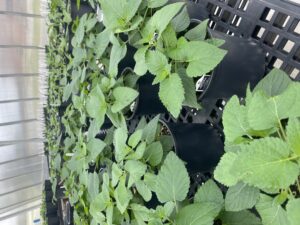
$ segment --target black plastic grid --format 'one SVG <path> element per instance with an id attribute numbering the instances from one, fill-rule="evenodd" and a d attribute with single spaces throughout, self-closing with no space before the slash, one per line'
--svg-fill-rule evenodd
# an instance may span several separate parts
<path id="1" fill-rule="evenodd" d="M 260 45 L 267 53 L 267 65 L 268 69 L 279 68 L 289 74 L 292 79 L 300 81 L 300 5 L 296 3 L 286 0 L 190 0 L 193 2 L 204 5 L 209 12 L 210 21 L 209 26 L 213 29 L 232 35 L 238 36 L 251 39 Z"/>

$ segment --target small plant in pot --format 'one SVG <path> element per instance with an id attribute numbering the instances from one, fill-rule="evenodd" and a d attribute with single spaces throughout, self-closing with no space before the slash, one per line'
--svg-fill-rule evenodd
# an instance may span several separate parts
<path id="1" fill-rule="evenodd" d="M 300 156 L 299 152 L 300 128 L 300 104 L 298 100 L 300 93 L 300 84 L 296 82 L 291 81 L 287 74 L 277 69 L 273 69 L 265 78 L 260 81 L 256 87 L 252 90 L 248 87 L 245 99 L 240 99 L 236 96 L 231 97 L 224 110 L 223 121 L 226 145 L 226 152 L 219 163 L 214 173 L 216 180 L 229 187 L 225 199 L 225 208 L 229 211 L 239 211 L 252 208 L 256 209 L 262 219 L 263 225 L 280 224 L 289 224 L 293 225 L 299 223 L 298 214 L 300 207 L 299 163 Z"/>

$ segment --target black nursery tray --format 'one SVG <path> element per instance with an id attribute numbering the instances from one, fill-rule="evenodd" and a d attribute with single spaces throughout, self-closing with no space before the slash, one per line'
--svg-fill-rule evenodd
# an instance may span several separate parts
<path id="1" fill-rule="evenodd" d="M 292 79 L 299 81 L 300 79 L 300 5 L 290 0 L 194 0 L 192 1 L 205 7 L 209 13 L 209 17 L 211 20 L 209 24 L 212 29 L 233 35 L 251 39 L 260 45 L 267 53 L 267 66 L 270 70 L 274 67 L 279 68 L 283 70 L 290 75 Z"/>

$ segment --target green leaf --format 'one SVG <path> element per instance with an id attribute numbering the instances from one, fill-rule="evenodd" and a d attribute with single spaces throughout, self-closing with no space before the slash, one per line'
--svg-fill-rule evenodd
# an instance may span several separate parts
<path id="1" fill-rule="evenodd" d="M 293 184 L 298 176 L 299 170 L 297 164 L 293 163 L 290 154 L 291 150 L 287 144 L 280 139 L 276 138 L 267 137 L 267 138 L 255 140 L 248 145 L 242 145 L 241 150 L 238 154 L 232 165 L 231 172 L 235 177 L 244 182 L 248 184 L 252 185 L 261 189 L 267 188 L 271 188 L 284 189 L 288 187 Z"/>
<path id="2" fill-rule="evenodd" d="M 249 135 L 248 132 L 250 129 L 248 122 L 247 115 L 247 108 L 244 106 L 240 105 L 239 100 L 237 96 L 233 96 L 227 103 L 223 114 L 223 121 L 224 131 L 227 143 L 228 142 L 233 142 L 237 139 L 245 135 Z"/>
<path id="3" fill-rule="evenodd" d="M 129 138 L 128 142 L 129 146 L 132 146 L 130 147 L 135 148 L 141 140 L 142 138 L 143 131 L 141 130 L 136 130 Z"/>
<path id="4" fill-rule="evenodd" d="M 90 197 L 91 201 L 92 200 L 97 197 L 97 196 L 99 193 L 99 185 L 100 183 L 99 178 L 97 173 L 89 173 L 88 176 L 88 184 L 87 189 L 88 187 L 88 193 Z"/>
<path id="5" fill-rule="evenodd" d="M 186 71 L 188 76 L 193 77 L 197 77 L 206 74 L 215 68 L 221 61 L 225 55 L 226 51 L 218 48 L 205 42 L 201 41 L 196 41 L 186 42 L 180 41 L 175 49 L 169 51 L 168 56 L 174 60 L 182 62 L 187 62 L 189 63 Z"/>
<path id="6" fill-rule="evenodd" d="M 133 159 L 137 159 L 138 160 L 142 158 L 146 149 L 146 144 L 145 142 L 141 142 L 137 147 L 134 153 Z"/>
<path id="7" fill-rule="evenodd" d="M 165 5 L 168 1 L 169 0 L 147 0 L 148 6 L 150 8 L 157 8 Z"/>
<path id="8" fill-rule="evenodd" d="M 195 27 L 191 29 L 185 34 L 185 38 L 191 41 L 204 41 L 207 33 L 208 22 L 209 20 L 207 19 L 202 22 Z"/>
<path id="9" fill-rule="evenodd" d="M 120 62 L 125 56 L 127 51 L 127 47 L 125 43 L 120 44 L 118 40 L 114 37 L 112 38 L 116 40 L 113 41 L 113 45 L 111 51 L 109 65 L 109 74 L 114 77 L 118 75 L 118 66 Z"/>
<path id="10" fill-rule="evenodd" d="M 179 116 L 182 106 L 182 104 L 184 100 L 184 89 L 182 83 L 182 82 L 178 74 L 171 74 L 171 75 L 160 83 L 159 96 L 163 104 L 172 115 L 176 118 Z"/>
<path id="11" fill-rule="evenodd" d="M 147 165 L 139 161 L 133 160 L 128 160 L 125 164 L 124 168 L 129 174 L 128 187 L 131 187 L 136 181 L 140 180 L 143 175 L 145 174 L 147 167 Z"/>
<path id="12" fill-rule="evenodd" d="M 147 188 L 148 186 L 150 190 L 154 192 L 156 188 L 156 175 L 155 175 L 151 173 L 145 173 L 144 177 L 144 181 L 147 186 Z"/>
<path id="13" fill-rule="evenodd" d="M 129 105 L 137 98 L 138 94 L 139 93 L 135 90 L 127 87 L 118 87 L 113 90 L 113 95 L 115 99 L 115 101 L 111 108 L 112 112 L 115 113 L 119 112 L 123 109 Z"/>
<path id="14" fill-rule="evenodd" d="M 112 174 L 111 183 L 114 188 L 117 184 L 118 184 L 120 176 L 121 177 L 123 173 L 123 172 L 116 163 L 113 163 L 112 166 Z"/>
<path id="15" fill-rule="evenodd" d="M 80 19 L 80 21 L 73 38 L 76 42 L 75 41 L 76 45 L 73 47 L 80 45 L 84 38 L 85 30 L 85 25 L 87 18 L 87 14 L 83 15 Z"/>
<path id="16" fill-rule="evenodd" d="M 180 2 L 177 3 L 175 3 L 164 6 L 164 7 L 157 11 L 155 13 L 147 23 L 142 32 L 143 37 L 149 40 L 150 41 L 153 37 L 155 32 L 159 33 L 158 34 L 158 39 L 160 36 L 167 27 L 168 25 L 171 21 L 181 9 L 183 7 L 184 3 Z"/>
<path id="17" fill-rule="evenodd" d="M 206 42 L 217 47 L 221 47 L 225 42 L 225 40 L 216 38 L 212 38 L 205 40 Z"/>
<path id="18" fill-rule="evenodd" d="M 163 156 L 163 150 L 162 146 L 160 142 L 154 142 L 147 146 L 145 151 L 144 156 L 145 160 L 150 163 L 150 165 L 154 167 L 158 165 L 161 161 Z"/>
<path id="19" fill-rule="evenodd" d="M 234 186 L 230 187 L 229 188 L 226 194 L 225 201 L 225 207 L 226 211 L 240 211 L 251 208 L 256 204 L 259 199 L 259 189 L 240 182 Z"/>
<path id="20" fill-rule="evenodd" d="M 106 27 L 116 32 L 127 29 L 130 25 L 129 21 L 130 22 L 132 18 L 136 15 L 138 9 L 142 1 L 143 0 L 99 0 L 103 14 L 104 18 L 103 22 Z"/>
<path id="21" fill-rule="evenodd" d="M 297 100 L 300 98 L 300 84 L 292 82 L 289 86 L 283 93 L 274 97 L 269 98 L 259 91 L 255 93 L 250 102 L 248 109 L 248 118 L 250 126 L 255 130 L 264 130 L 275 127 L 279 127 L 279 121 L 286 118 L 293 117 L 300 117 L 300 101 Z M 260 115 L 259 117 L 256 115 Z"/>
<path id="22" fill-rule="evenodd" d="M 180 69 L 179 68 L 178 73 L 181 79 L 184 89 L 185 96 L 184 99 L 183 105 L 198 109 L 202 108 L 201 107 L 197 100 L 195 84 L 193 78 L 188 77 L 185 72 L 184 69 Z"/>
<path id="23" fill-rule="evenodd" d="M 116 200 L 117 206 L 117 207 L 122 214 L 125 212 L 129 204 L 129 203 L 133 196 L 130 190 L 126 188 L 125 183 L 125 177 L 122 176 L 120 179 L 119 183 L 116 189 L 115 188 L 114 196 Z"/>
<path id="24" fill-rule="evenodd" d="M 214 203 L 219 206 L 219 211 L 221 210 L 224 204 L 223 194 L 219 188 L 213 180 L 209 180 L 201 186 L 200 187 L 197 191 L 194 197 L 194 203 Z"/>
<path id="25" fill-rule="evenodd" d="M 285 210 L 280 206 L 282 205 L 276 204 L 273 200 L 273 198 L 263 194 L 260 194 L 260 199 L 257 205 L 256 204 L 256 208 L 262 219 L 263 225 L 289 225 L 289 222 L 287 218 L 287 214 Z"/>
<path id="26" fill-rule="evenodd" d="M 130 207 L 132 209 L 135 219 L 136 219 L 140 221 L 149 221 L 149 220 L 151 216 L 151 211 L 147 208 L 141 205 L 137 204 L 131 204 Z M 142 223 L 137 223 L 140 224 L 144 224 Z"/>
<path id="27" fill-rule="evenodd" d="M 117 128 L 114 134 L 114 139 L 113 141 L 115 149 L 115 157 L 117 161 L 118 162 L 122 161 L 126 156 L 129 152 L 128 152 L 126 143 L 128 136 L 126 130 L 123 128 Z"/>
<path id="28" fill-rule="evenodd" d="M 300 218 L 300 213 L 299 215 L 300 209 L 300 199 L 292 199 L 291 201 L 290 199 L 286 207 L 288 219 L 290 223 L 290 225 L 295 225 L 299 224 Z"/>
<path id="29" fill-rule="evenodd" d="M 140 76 L 145 75 L 148 69 L 146 62 L 146 58 L 145 60 L 147 49 L 149 48 L 146 46 L 138 49 L 134 55 L 134 58 L 136 63 L 134 68 L 134 72 L 138 75 Z"/>
<path id="30" fill-rule="evenodd" d="M 100 211 L 103 211 L 106 207 L 105 200 L 102 193 L 101 193 L 91 202 L 90 209 L 89 211 L 93 218 L 93 219 L 97 221 L 97 223 L 101 223 L 105 221 L 105 217 L 103 213 Z"/>
<path id="31" fill-rule="evenodd" d="M 223 212 L 220 216 L 221 222 L 222 220 L 222 225 L 262 225 L 260 219 L 250 212 L 246 210 L 238 212 Z"/>
<path id="32" fill-rule="evenodd" d="M 216 211 L 217 206 L 215 204 L 207 203 L 203 203 L 201 204 L 193 204 L 186 206 L 180 210 L 176 217 L 175 222 L 176 225 L 213 225 L 213 222 L 216 216 L 217 216 Z"/>
<path id="33" fill-rule="evenodd" d="M 214 176 L 216 180 L 226 186 L 231 186 L 235 185 L 238 181 L 236 177 L 232 175 L 231 170 L 234 161 L 238 156 L 236 153 L 232 152 L 226 152 L 222 157 L 214 172 Z"/>
<path id="34" fill-rule="evenodd" d="M 295 118 L 290 118 L 288 122 L 288 124 L 286 128 L 287 140 L 287 141 L 291 148 L 294 152 L 294 153 L 300 157 L 300 123 L 299 119 Z"/>
<path id="35" fill-rule="evenodd" d="M 273 97 L 282 94 L 288 87 L 292 82 L 292 81 L 287 74 L 283 71 L 279 69 L 274 68 L 271 72 L 258 83 L 253 91 L 254 93 L 258 91 L 259 90 L 264 92 L 264 93 L 270 97 Z"/>
<path id="36" fill-rule="evenodd" d="M 95 46 L 94 45 L 96 57 L 99 59 L 100 59 L 108 46 L 109 43 L 110 31 L 107 29 L 96 35 Z"/>
<path id="37" fill-rule="evenodd" d="M 175 48 L 177 44 L 177 38 L 176 33 L 172 25 L 170 24 L 169 24 L 162 34 L 162 37 L 164 45 L 166 49 L 171 48 Z"/>
<path id="38" fill-rule="evenodd" d="M 106 143 L 99 139 L 93 138 L 91 139 L 90 139 L 87 145 L 87 150 L 89 154 L 88 160 L 90 161 L 88 162 L 95 161 L 96 161 L 96 159 L 101 152 L 102 152 L 106 145 Z"/>
<path id="39" fill-rule="evenodd" d="M 156 186 L 155 191 L 159 201 L 163 203 L 170 201 L 176 202 L 177 201 L 182 201 L 186 198 L 189 188 L 190 180 L 186 169 L 183 162 L 178 158 L 174 152 L 170 152 L 167 156 L 157 176 L 156 182 Z"/>
<path id="40" fill-rule="evenodd" d="M 136 188 L 138 192 L 143 198 L 146 202 L 150 201 L 152 197 L 152 193 L 150 189 L 148 187 L 143 181 L 139 180 L 135 183 L 136 187 Z"/>
<path id="41" fill-rule="evenodd" d="M 146 55 L 146 63 L 149 71 L 154 75 L 161 77 L 160 81 L 164 80 L 170 73 L 171 71 L 171 65 L 168 63 L 168 59 L 167 58 L 164 54 L 159 51 L 155 50 L 156 51 L 148 51 Z"/>
<path id="42" fill-rule="evenodd" d="M 143 135 L 142 139 L 148 143 L 149 144 L 153 142 L 155 140 L 157 131 L 158 123 L 159 119 L 159 115 L 155 116 L 144 128 L 143 131 Z"/>
<path id="43" fill-rule="evenodd" d="M 98 86 L 94 87 L 88 96 L 86 104 L 86 109 L 88 113 L 91 117 L 95 119 L 102 125 L 104 121 L 105 115 L 107 109 L 107 105 L 105 101 L 105 98 L 99 86 L 97 85 Z"/>
<path id="44" fill-rule="evenodd" d="M 171 22 L 174 29 L 177 33 L 183 31 L 188 28 L 188 27 L 190 24 L 190 20 L 189 15 L 187 9 L 187 7 L 184 7 L 179 14 L 175 16 Z"/>

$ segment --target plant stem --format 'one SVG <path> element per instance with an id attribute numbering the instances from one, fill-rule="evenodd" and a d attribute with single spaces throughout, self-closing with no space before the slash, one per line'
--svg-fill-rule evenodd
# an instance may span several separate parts
<path id="1" fill-rule="evenodd" d="M 286 140 L 284 139 L 286 139 L 286 135 L 280 120 L 278 121 L 279 123 L 279 127 L 282 135 L 282 139 Z"/>

